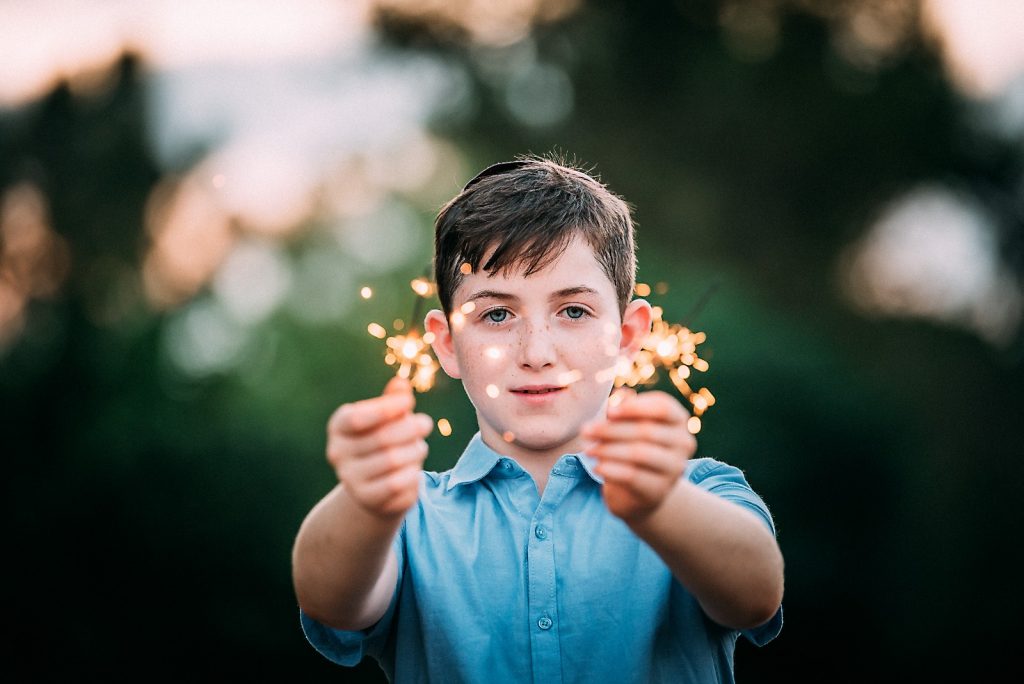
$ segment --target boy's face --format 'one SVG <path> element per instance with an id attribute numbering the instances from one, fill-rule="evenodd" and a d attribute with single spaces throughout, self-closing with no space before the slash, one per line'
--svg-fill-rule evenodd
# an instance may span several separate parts
<path id="1" fill-rule="evenodd" d="M 528 276 L 513 272 L 490 276 L 483 271 L 466 275 L 453 296 L 451 321 L 436 309 L 427 316 L 427 329 L 435 334 L 434 350 L 445 371 L 454 378 L 460 378 L 476 410 L 482 438 L 494 450 L 511 456 L 554 457 L 580 451 L 583 445 L 578 435 L 583 424 L 601 414 L 613 385 L 617 358 L 632 358 L 651 326 L 650 306 L 643 300 L 633 300 L 621 317 L 615 290 L 586 242 L 577 239 L 549 266 Z"/>

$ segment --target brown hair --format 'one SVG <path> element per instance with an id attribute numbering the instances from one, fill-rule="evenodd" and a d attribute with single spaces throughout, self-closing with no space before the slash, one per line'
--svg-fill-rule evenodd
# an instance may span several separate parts
<path id="1" fill-rule="evenodd" d="M 440 210 L 435 221 L 434 271 L 439 299 L 446 314 L 451 314 L 452 298 L 464 275 L 465 264 L 475 272 L 482 268 L 488 275 L 519 268 L 527 276 L 545 267 L 560 256 L 575 237 L 580 236 L 592 247 L 596 258 L 616 290 L 621 314 L 631 298 L 635 282 L 636 268 L 633 221 L 630 206 L 589 173 L 564 160 L 537 156 L 529 156 L 487 167 Z M 492 247 L 493 251 L 486 263 L 480 262 Z"/>

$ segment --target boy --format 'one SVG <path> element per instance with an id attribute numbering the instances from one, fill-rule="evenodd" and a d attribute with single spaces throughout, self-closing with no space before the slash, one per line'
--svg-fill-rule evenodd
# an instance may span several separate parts
<path id="1" fill-rule="evenodd" d="M 779 634 L 784 565 L 768 510 L 735 467 L 694 455 L 697 443 L 686 427 L 688 413 L 674 397 L 661 391 L 611 393 L 617 358 L 632 358 L 652 325 L 649 303 L 631 299 L 635 277 L 634 230 L 628 206 L 594 178 L 575 168 L 544 158 L 526 158 L 491 166 L 467 184 L 437 215 L 434 268 L 441 307 L 425 317 L 436 356 L 447 374 L 461 380 L 477 414 L 479 428 L 452 471 L 422 472 L 432 420 L 415 412 L 409 382 L 392 378 L 381 396 L 341 406 L 329 419 L 327 457 L 341 482 L 315 506 L 299 529 L 293 553 L 293 575 L 304 633 L 316 649 L 337 663 L 352 666 L 368 655 L 378 660 L 390 680 L 401 682 L 732 682 L 734 644 L 740 633 L 759 646 Z"/>

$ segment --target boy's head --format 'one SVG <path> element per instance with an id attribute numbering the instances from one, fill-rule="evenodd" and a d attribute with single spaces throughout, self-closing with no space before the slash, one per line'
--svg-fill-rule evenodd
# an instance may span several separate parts
<path id="1" fill-rule="evenodd" d="M 471 181 L 438 215 L 435 272 L 443 310 L 430 310 L 424 322 L 439 362 L 449 376 L 459 379 L 476 409 L 482 440 L 494 450 L 514 456 L 554 456 L 581 451 L 580 428 L 602 412 L 621 361 L 633 359 L 652 323 L 649 303 L 631 298 L 635 275 L 632 223 L 627 205 L 588 174 L 548 159 L 529 158 L 490 167 Z"/>
<path id="2" fill-rule="evenodd" d="M 565 162 L 539 157 L 522 157 L 514 161 L 490 166 L 468 183 L 463 190 L 440 210 L 436 220 L 434 269 L 438 295 L 444 312 L 451 315 L 453 296 L 465 274 L 482 270 L 489 274 L 519 270 L 526 276 L 538 271 L 560 255 L 574 238 L 580 238 L 592 248 L 596 259 L 616 290 L 621 315 L 630 299 L 634 288 L 636 268 L 634 230 L 630 208 L 624 201 L 587 173 Z"/>

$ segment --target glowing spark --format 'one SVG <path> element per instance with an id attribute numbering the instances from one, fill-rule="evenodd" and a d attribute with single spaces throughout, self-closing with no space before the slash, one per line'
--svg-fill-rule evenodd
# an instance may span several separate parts
<path id="1" fill-rule="evenodd" d="M 449 421 L 445 418 L 440 418 L 437 422 L 438 431 L 442 436 L 447 437 L 452 434 L 452 427 Z"/>
<path id="2" fill-rule="evenodd" d="M 655 292 L 659 295 L 663 295 L 667 293 L 668 289 L 668 284 L 662 280 L 655 285 Z"/>
<path id="3" fill-rule="evenodd" d="M 497 386 L 493 384 L 490 384 L 486 386 L 485 390 L 488 396 L 492 398 L 497 398 L 500 392 Z"/>
<path id="4" fill-rule="evenodd" d="M 687 428 L 690 433 L 696 435 L 700 431 L 701 427 L 701 419 L 696 416 L 692 416 L 687 423 Z"/>
<path id="5" fill-rule="evenodd" d="M 598 383 L 603 383 L 614 379 L 618 375 L 617 371 L 617 367 L 613 366 L 608 368 L 597 371 L 594 377 Z"/>
<path id="6" fill-rule="evenodd" d="M 510 431 L 505 431 L 502 436 L 503 440 L 509 443 L 513 442 L 515 438 L 514 432 Z"/>
<path id="7" fill-rule="evenodd" d="M 582 377 L 582 372 L 576 369 L 563 373 L 558 376 L 558 383 L 561 385 L 569 385 L 579 381 Z"/>
<path id="8" fill-rule="evenodd" d="M 706 388 L 694 389 L 687 382 L 693 370 L 705 372 L 710 368 L 708 362 L 699 356 L 696 348 L 706 340 L 706 333 L 693 331 L 679 324 L 670 324 L 663 320 L 663 311 L 661 307 L 652 307 L 652 329 L 644 340 L 639 351 L 631 361 L 620 358 L 616 368 L 614 383 L 616 387 L 626 386 L 649 385 L 656 382 L 658 367 L 668 370 L 668 378 L 679 392 L 692 406 L 694 414 L 688 422 L 688 430 L 695 435 L 701 428 L 700 416 L 715 402 L 714 396 Z M 606 378 L 605 371 L 599 371 L 595 379 L 601 381 Z"/>
<path id="9" fill-rule="evenodd" d="M 417 278 L 411 281 L 410 285 L 414 292 L 423 298 L 431 295 L 433 291 L 433 285 L 424 278 Z"/>
<path id="10" fill-rule="evenodd" d="M 421 337 L 413 331 L 406 335 L 399 335 L 387 337 L 386 341 L 387 349 L 385 356 L 385 362 L 389 365 L 398 365 L 397 375 L 404 378 L 409 378 L 414 389 L 421 392 L 427 391 L 433 386 L 436 373 L 440 366 L 429 352 L 428 334 Z"/>
<path id="11" fill-rule="evenodd" d="M 635 294 L 640 297 L 645 297 L 651 295 L 651 288 L 648 284 L 644 283 L 637 283 L 634 289 Z"/>
<path id="12" fill-rule="evenodd" d="M 453 328 L 458 329 L 462 328 L 465 324 L 466 319 L 464 314 L 460 311 L 455 311 L 451 313 L 450 321 Z"/>
<path id="13" fill-rule="evenodd" d="M 465 262 L 460 265 L 460 272 L 464 275 L 469 275 L 472 273 L 473 269 L 470 263 Z"/>
<path id="14" fill-rule="evenodd" d="M 475 310 L 476 306 L 475 302 L 467 302 L 461 306 L 460 310 L 462 313 L 467 315 L 471 313 Z"/>
<path id="15" fill-rule="evenodd" d="M 488 358 L 496 360 L 501 358 L 502 354 L 500 349 L 492 346 L 487 348 L 484 353 Z"/>
<path id="16" fill-rule="evenodd" d="M 393 329 L 397 331 L 407 330 L 406 334 L 396 334 L 390 337 L 384 327 L 376 323 L 369 324 L 367 330 L 372 336 L 385 340 L 384 361 L 388 366 L 397 366 L 396 375 L 403 378 L 408 378 L 414 390 L 421 392 L 425 392 L 432 388 L 440 365 L 432 354 L 431 346 L 436 336 L 429 331 L 420 335 L 414 322 L 419 318 L 419 308 L 422 301 L 418 297 L 409 323 L 399 317 L 393 320 Z M 423 277 L 411 280 L 410 285 L 419 297 L 426 297 L 435 293 L 435 284 Z M 372 290 L 365 286 L 361 290 L 361 294 L 365 299 L 373 295 Z"/>

